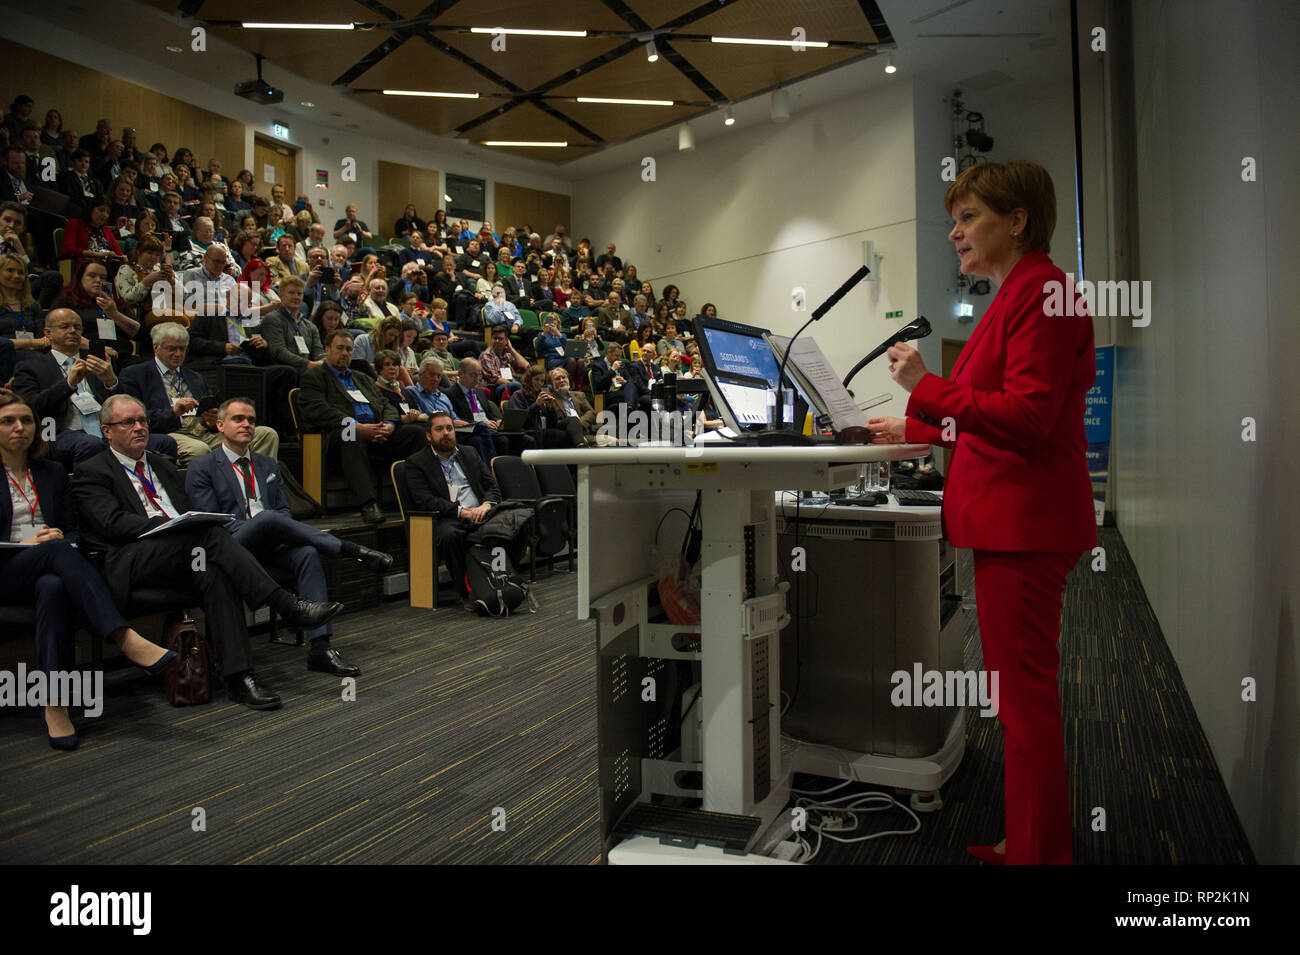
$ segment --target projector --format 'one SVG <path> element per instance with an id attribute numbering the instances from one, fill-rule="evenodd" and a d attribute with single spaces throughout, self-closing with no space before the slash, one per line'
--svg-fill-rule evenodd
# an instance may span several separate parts
<path id="1" fill-rule="evenodd" d="M 284 101 L 284 91 L 276 88 L 259 78 L 237 84 L 234 89 L 235 94 L 263 105 L 277 104 Z"/>

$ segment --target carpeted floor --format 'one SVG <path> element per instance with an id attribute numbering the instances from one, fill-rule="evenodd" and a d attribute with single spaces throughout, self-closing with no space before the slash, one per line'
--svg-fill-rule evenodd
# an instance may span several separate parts
<path id="1" fill-rule="evenodd" d="M 401 601 L 339 618 L 334 645 L 362 669 L 355 701 L 344 701 L 338 680 L 305 670 L 305 650 L 255 643 L 258 671 L 286 702 L 282 710 L 258 714 L 220 699 L 206 706 L 173 710 L 152 680 L 132 672 L 109 673 L 106 711 L 98 720 L 77 719 L 84 743 L 74 754 L 55 753 L 44 744 L 39 716 L 29 711 L 0 711 L 0 863 L 589 863 L 598 861 L 594 623 L 575 621 L 575 575 L 558 573 L 539 582 L 540 614 L 489 622 L 458 610 L 413 611 Z M 1070 579 L 1062 630 L 1062 691 L 1079 863 L 1252 863 L 1254 859 L 1119 534 L 1103 529 L 1108 571 L 1098 575 L 1083 561 Z M 1002 835 L 1001 734 L 996 722 L 970 711 L 964 762 L 943 790 L 944 809 L 922 817 L 920 833 L 851 845 L 824 842 L 817 863 L 974 864 L 963 848 Z M 872 830 L 901 827 L 910 821 L 899 811 L 869 815 Z M 965 666 L 978 669 L 981 655 L 972 612 Z M 1091 831 L 1092 807 L 1106 809 L 1106 832 Z M 823 789 L 829 782 L 800 776 L 797 783 Z"/>

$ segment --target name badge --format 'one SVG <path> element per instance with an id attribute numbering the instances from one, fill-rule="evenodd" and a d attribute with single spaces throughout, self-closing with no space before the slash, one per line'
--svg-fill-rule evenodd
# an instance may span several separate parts
<path id="1" fill-rule="evenodd" d="M 149 184 L 151 192 L 159 192 L 159 184 L 156 182 L 150 182 Z"/>
<path id="2" fill-rule="evenodd" d="M 301 335 L 296 335 L 294 336 L 299 352 L 304 355 L 310 354 L 305 338 Z"/>
<path id="3" fill-rule="evenodd" d="M 480 267 L 480 260 L 476 259 L 471 262 L 472 266 L 476 268 Z"/>
<path id="4" fill-rule="evenodd" d="M 403 415 L 409 413 L 410 409 L 409 405 L 405 402 L 399 402 L 398 405 Z"/>
<path id="5" fill-rule="evenodd" d="M 19 340 L 34 340 L 34 334 L 29 331 L 16 331 L 15 338 Z"/>
<path id="6" fill-rule="evenodd" d="M 416 260 L 418 265 L 422 267 L 426 266 L 426 260 L 421 257 Z"/>
<path id="7" fill-rule="evenodd" d="M 612 327 L 617 330 L 622 328 L 622 323 L 620 319 L 616 318 L 612 322 Z"/>
<path id="8" fill-rule="evenodd" d="M 72 402 L 79 412 L 86 414 L 93 414 L 101 410 L 101 405 L 91 394 L 79 392 L 74 392 L 71 397 Z"/>
<path id="9" fill-rule="evenodd" d="M 575 408 L 567 407 L 566 406 L 567 416 L 572 417 L 579 417 L 578 413 L 577 413 Z"/>
<path id="10" fill-rule="evenodd" d="M 354 401 L 359 403 L 368 404 L 368 400 L 360 390 L 356 388 L 346 389 L 348 396 Z"/>
<path id="11" fill-rule="evenodd" d="M 263 511 L 264 507 L 260 499 L 252 499 L 248 501 L 250 517 L 254 517 Z"/>
<path id="12" fill-rule="evenodd" d="M 511 368 L 507 366 L 502 366 L 500 373 L 501 380 L 508 381 L 513 380 L 513 373 Z"/>
<path id="13" fill-rule="evenodd" d="M 457 484 L 449 484 L 449 499 L 454 502 L 458 502 L 462 486 Z"/>
<path id="14" fill-rule="evenodd" d="M 96 319 L 98 336 L 101 339 L 117 341 L 117 331 L 115 323 L 109 319 L 101 317 Z"/>
<path id="15" fill-rule="evenodd" d="M 483 411 L 473 412 L 472 418 L 474 422 L 478 423 L 487 421 L 487 413 Z"/>
<path id="16" fill-rule="evenodd" d="M 461 245 L 458 244 L 454 247 L 457 254 L 463 254 L 463 249 Z"/>

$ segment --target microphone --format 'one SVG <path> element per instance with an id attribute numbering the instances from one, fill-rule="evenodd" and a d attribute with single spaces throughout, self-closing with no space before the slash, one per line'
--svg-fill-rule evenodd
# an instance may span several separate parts
<path id="1" fill-rule="evenodd" d="M 861 369 L 884 353 L 895 343 L 922 339 L 932 333 L 932 329 L 927 319 L 922 316 L 895 332 L 854 366 L 842 381 L 845 388 Z"/>
<path id="2" fill-rule="evenodd" d="M 870 274 L 869 266 L 863 265 L 829 297 L 815 309 L 810 318 L 796 333 L 787 344 L 779 371 L 775 397 L 776 401 L 774 414 L 769 421 L 769 428 L 759 433 L 758 440 L 761 445 L 809 444 L 814 443 L 796 428 L 795 422 L 791 422 L 789 431 L 785 428 L 784 415 L 784 403 L 785 371 L 796 339 L 811 323 L 820 319 L 840 301 L 844 296 Z"/>

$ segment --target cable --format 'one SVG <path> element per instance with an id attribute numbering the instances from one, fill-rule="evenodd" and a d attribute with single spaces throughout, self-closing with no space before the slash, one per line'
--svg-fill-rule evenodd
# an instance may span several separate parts
<path id="1" fill-rule="evenodd" d="M 663 523 L 670 514 L 675 511 L 680 512 L 687 516 L 689 521 L 693 520 L 693 516 L 683 508 L 679 507 L 672 507 L 664 514 L 656 528 L 656 532 L 654 542 L 657 546 L 659 533 Z M 688 523 L 688 532 L 690 526 Z"/>

